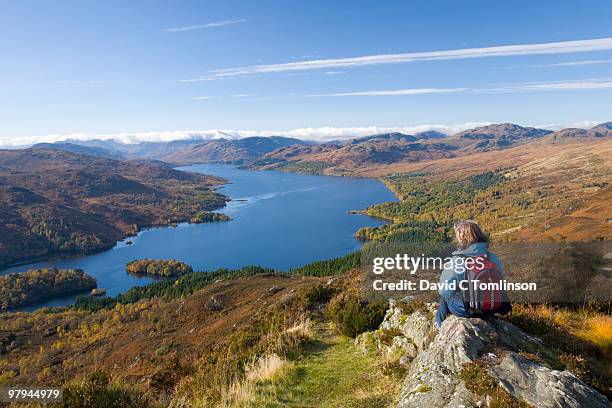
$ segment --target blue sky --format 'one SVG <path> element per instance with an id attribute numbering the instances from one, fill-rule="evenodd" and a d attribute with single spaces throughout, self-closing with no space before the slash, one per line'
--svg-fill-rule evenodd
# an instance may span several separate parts
<path id="1" fill-rule="evenodd" d="M 527 125 L 563 125 L 612 120 L 612 2 L 608 1 L 324 1 L 106 1 L 102 2 L 62 1 L 3 1 L 0 21 L 0 144 L 7 145 L 50 139 L 47 135 L 86 137 L 115 134 L 135 140 L 164 140 L 212 130 L 234 130 L 236 135 L 281 133 L 313 138 L 345 137 L 382 129 L 410 129 L 419 125 L 445 125 L 450 132 L 470 123 L 511 122 Z"/>

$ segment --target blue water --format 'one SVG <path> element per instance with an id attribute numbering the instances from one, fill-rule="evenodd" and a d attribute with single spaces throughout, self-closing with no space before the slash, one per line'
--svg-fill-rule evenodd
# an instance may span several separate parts
<path id="1" fill-rule="evenodd" d="M 14 267 L 0 273 L 17 272 L 39 267 L 80 268 L 97 279 L 98 287 L 107 289 L 107 294 L 111 296 L 124 292 L 132 287 L 149 283 L 153 279 L 128 275 L 124 269 L 127 262 L 141 258 L 175 259 L 185 262 L 198 271 L 208 271 L 220 268 L 237 268 L 248 265 L 258 265 L 285 270 L 315 261 L 341 256 L 359 248 L 361 244 L 353 236 L 359 227 L 380 225 L 382 221 L 362 215 L 348 214 L 348 210 L 361 209 L 380 202 L 396 200 L 393 195 L 380 181 L 369 179 L 302 175 L 272 171 L 248 171 L 221 165 L 196 165 L 179 168 L 183 170 L 221 176 L 231 182 L 218 191 L 233 199 L 221 212 L 231 216 L 232 221 L 194 225 L 186 224 L 143 231 L 136 236 L 120 242 L 110 251 L 78 258 L 36 263 Z M 33 310 L 46 306 L 59 306 L 73 303 L 75 296 L 66 296 L 31 305 L 21 310 Z M 125 241 L 132 241 L 133 245 L 127 245 Z"/>

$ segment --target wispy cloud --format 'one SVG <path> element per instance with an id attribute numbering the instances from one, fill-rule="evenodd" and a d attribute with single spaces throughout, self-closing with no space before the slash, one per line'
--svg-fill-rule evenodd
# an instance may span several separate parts
<path id="1" fill-rule="evenodd" d="M 161 30 L 164 32 L 181 32 L 197 30 L 209 28 L 213 28 L 243 23 L 247 21 L 246 19 L 229 19 L 227 20 L 223 20 L 204 24 L 183 26 L 180 27 L 168 28 Z"/>
<path id="2" fill-rule="evenodd" d="M 253 97 L 258 95 L 250 94 L 229 94 L 231 95 L 219 96 L 210 95 L 206 96 L 196 96 L 192 99 L 199 100 L 221 99 L 223 98 L 240 98 Z"/>
<path id="3" fill-rule="evenodd" d="M 605 89 L 612 89 L 612 80 L 604 79 L 606 80 L 589 80 L 562 82 L 530 83 L 515 84 L 493 87 L 482 87 L 472 88 L 468 87 L 446 88 L 413 88 L 399 89 L 371 90 L 326 94 L 308 95 L 308 97 L 340 97 L 363 96 L 392 96 L 434 94 L 463 93 L 506 93 L 536 91 L 588 90 Z"/>
<path id="4" fill-rule="evenodd" d="M 438 93 L 448 93 L 469 91 L 469 88 L 410 88 L 406 89 L 380 90 L 361 91 L 342 93 L 338 93 L 322 95 L 312 95 L 315 96 L 334 96 L 338 97 L 347 96 L 387 96 L 410 95 L 414 95 Z"/>
<path id="5" fill-rule="evenodd" d="M 571 61 L 567 62 L 555 63 L 539 65 L 533 66 L 537 68 L 560 67 L 584 66 L 586 65 L 607 64 L 612 64 L 612 59 L 607 59 L 605 60 L 593 60 Z"/>
<path id="6" fill-rule="evenodd" d="M 212 78 L 224 78 L 240 76 L 293 71 L 345 68 L 349 67 L 404 63 L 420 61 L 443 60 L 526 55 L 558 54 L 612 50 L 612 37 L 605 38 L 533 44 L 508 45 L 477 48 L 470 48 L 409 53 L 371 55 L 358 57 L 327 59 L 320 59 L 276 64 L 258 65 L 224 69 L 211 71 L 206 75 L 192 80 L 208 80 Z"/>
<path id="7" fill-rule="evenodd" d="M 524 91 L 528 91 L 535 90 L 533 91 L 546 90 L 582 90 L 605 89 L 612 89 L 612 81 L 608 80 L 600 81 L 595 80 L 593 81 L 582 81 L 562 82 L 552 83 L 530 84 L 523 85 L 509 88 L 511 90 Z"/>
<path id="8" fill-rule="evenodd" d="M 346 72 L 342 71 L 325 71 L 324 74 L 327 75 L 331 76 L 340 75 L 346 74 Z"/>
<path id="9" fill-rule="evenodd" d="M 586 120 L 582 120 L 582 121 L 566 123 L 567 124 L 548 124 L 536 125 L 533 127 L 556 131 L 567 128 L 575 128 L 588 129 L 602 123 L 602 121 Z"/>
<path id="10" fill-rule="evenodd" d="M 383 127 L 377 126 L 351 127 L 321 127 L 301 128 L 290 130 L 226 130 L 216 129 L 195 131 L 187 130 L 100 134 L 88 133 L 58 134 L 32 137 L 0 138 L 0 147 L 7 148 L 25 147 L 33 144 L 46 142 L 50 143 L 62 141 L 112 140 L 126 144 L 134 144 L 144 142 L 168 142 L 178 140 L 195 140 L 236 139 L 255 136 L 282 136 L 299 138 L 304 140 L 323 141 L 346 139 L 370 135 L 378 133 L 392 132 L 413 133 L 430 130 L 436 130 L 448 134 L 452 134 L 468 129 L 489 124 L 489 122 L 472 122 L 466 123 L 445 125 L 441 124 L 427 124 L 412 126 Z"/>

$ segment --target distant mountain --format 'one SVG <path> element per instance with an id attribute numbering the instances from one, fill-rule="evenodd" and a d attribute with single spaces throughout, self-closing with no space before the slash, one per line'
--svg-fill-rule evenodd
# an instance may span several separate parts
<path id="1" fill-rule="evenodd" d="M 422 140 L 427 139 L 439 139 L 446 138 L 449 136 L 441 132 L 435 131 L 423 131 L 425 132 L 420 132 L 415 134 L 415 137 Z"/>
<path id="2" fill-rule="evenodd" d="M 339 140 L 320 144 L 282 136 L 214 139 L 210 140 L 191 139 L 168 142 L 146 142 L 135 144 L 124 144 L 111 140 L 71 141 L 42 146 L 51 148 L 104 157 L 137 158 L 162 161 L 171 165 L 203 163 L 225 163 L 241 165 L 255 169 L 273 169 L 309 173 L 346 174 L 365 167 L 406 162 L 417 162 L 449 157 L 465 156 L 478 152 L 504 149 L 541 140 L 545 142 L 570 141 L 586 138 L 602 138 L 612 135 L 612 122 L 606 122 L 587 130 L 571 128 L 554 132 L 549 130 L 522 126 L 510 123 L 493 124 L 464 131 L 450 136 L 436 131 L 426 131 L 411 135 L 398 132 L 383 133 L 347 140 Z"/>
<path id="3" fill-rule="evenodd" d="M 415 136 L 403 134 L 398 132 L 389 133 L 377 134 L 369 136 L 353 139 L 345 143 L 358 144 L 369 141 L 400 141 L 413 142 L 419 139 Z"/>
<path id="4" fill-rule="evenodd" d="M 99 140 L 80 141 L 74 140 L 49 144 L 42 144 L 35 146 L 105 157 L 122 158 L 137 158 L 153 160 L 159 160 L 175 164 L 208 163 L 223 163 L 242 164 L 251 162 L 267 153 L 277 149 L 297 144 L 304 145 L 311 145 L 315 143 L 291 138 L 276 136 L 269 137 L 250 137 L 239 139 L 219 139 L 205 140 L 199 139 L 179 140 L 167 142 L 143 142 L 135 144 L 125 144 L 110 140 Z"/>
<path id="5" fill-rule="evenodd" d="M 588 138 L 592 138 L 595 139 L 599 138 L 612 137 L 612 122 L 607 122 L 595 126 L 587 130 L 578 128 L 568 128 L 560 130 L 551 134 L 550 136 L 553 141 L 564 141 Z"/>
<path id="6" fill-rule="evenodd" d="M 589 137 L 588 130 L 584 129 L 576 128 L 567 128 L 555 132 L 550 135 L 553 140 L 557 140 L 574 139 Z"/>
<path id="7" fill-rule="evenodd" d="M 121 154 L 101 147 L 91 146 L 86 146 L 68 142 L 58 142 L 54 143 L 41 143 L 31 146 L 34 148 L 43 148 L 55 150 L 60 150 L 69 152 L 95 156 L 119 159 L 123 157 Z"/>
<path id="8" fill-rule="evenodd" d="M 600 124 L 591 128 L 588 132 L 589 136 L 598 137 L 611 137 L 612 135 L 612 122 L 606 122 L 601 124 Z"/>
<path id="9" fill-rule="evenodd" d="M 554 132 L 548 130 L 529 127 L 523 127 L 515 124 L 507 123 L 502 124 L 494 124 L 464 131 L 452 136 L 453 139 L 463 139 L 464 142 L 459 142 L 458 144 L 478 150 L 493 150 L 508 147 L 517 144 L 531 141 L 535 139 L 543 137 Z"/>
<path id="10" fill-rule="evenodd" d="M 200 139 L 179 140 L 167 142 L 144 142 L 133 144 L 126 144 L 118 142 L 114 140 L 107 140 L 93 139 L 95 140 L 81 141 L 73 140 L 69 141 L 70 144 L 95 149 L 101 149 L 112 153 L 118 156 L 128 158 L 134 158 L 157 159 L 181 149 L 203 143 Z M 55 143 L 51 146 L 61 144 Z"/>
<path id="11" fill-rule="evenodd" d="M 223 163 L 242 164 L 249 163 L 272 151 L 293 145 L 309 146 L 313 143 L 303 141 L 296 139 L 277 136 L 270 137 L 250 137 L 234 140 L 218 139 L 220 140 L 212 140 L 178 149 L 166 155 L 159 155 L 158 158 L 164 161 L 172 163 Z"/>

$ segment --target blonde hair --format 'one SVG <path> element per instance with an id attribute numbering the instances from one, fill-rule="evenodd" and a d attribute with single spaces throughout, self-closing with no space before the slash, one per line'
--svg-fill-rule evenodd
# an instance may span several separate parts
<path id="1" fill-rule="evenodd" d="M 489 240 L 486 234 L 482 230 L 476 222 L 471 220 L 463 220 L 454 224 L 454 230 L 457 242 L 460 249 L 464 249 L 475 243 L 482 242 L 488 242 Z"/>

